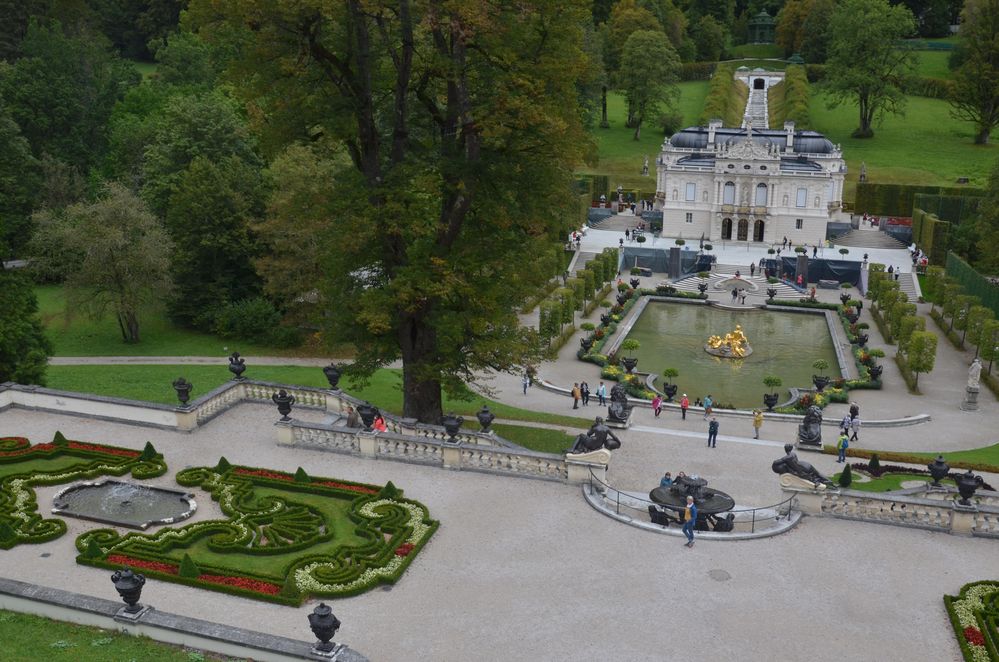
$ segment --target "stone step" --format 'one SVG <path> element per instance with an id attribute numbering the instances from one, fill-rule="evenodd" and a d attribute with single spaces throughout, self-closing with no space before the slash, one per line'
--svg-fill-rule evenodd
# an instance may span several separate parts
<path id="1" fill-rule="evenodd" d="M 892 249 L 907 248 L 904 243 L 882 232 L 874 232 L 853 230 L 835 239 L 835 244 L 840 246 L 864 248 L 887 248 Z"/>

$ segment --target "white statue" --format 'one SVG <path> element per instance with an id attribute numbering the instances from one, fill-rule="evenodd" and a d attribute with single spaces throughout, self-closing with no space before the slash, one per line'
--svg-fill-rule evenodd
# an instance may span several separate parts
<path id="1" fill-rule="evenodd" d="M 978 389 L 979 387 L 980 374 L 982 369 L 982 365 L 980 359 L 976 358 L 971 365 L 969 369 L 967 387 L 970 389 Z"/>

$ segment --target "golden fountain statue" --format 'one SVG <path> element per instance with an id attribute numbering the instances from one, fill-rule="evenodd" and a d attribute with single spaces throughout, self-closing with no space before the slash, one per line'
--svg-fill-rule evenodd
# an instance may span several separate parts
<path id="1" fill-rule="evenodd" d="M 744 333 L 740 325 L 736 325 L 735 330 L 722 337 L 715 335 L 710 336 L 705 346 L 705 350 L 712 355 L 727 358 L 745 358 L 751 354 L 752 350 Z"/>

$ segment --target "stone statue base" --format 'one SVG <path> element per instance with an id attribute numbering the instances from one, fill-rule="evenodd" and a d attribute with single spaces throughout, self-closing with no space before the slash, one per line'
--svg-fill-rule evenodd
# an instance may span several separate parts
<path id="1" fill-rule="evenodd" d="M 752 355 L 753 349 L 750 345 L 745 345 L 743 349 L 744 352 L 741 356 L 733 354 L 729 348 L 725 347 L 713 348 L 709 345 L 705 343 L 704 347 L 704 351 L 709 354 L 720 358 L 733 359 L 739 359 L 746 358 Z"/>
<path id="2" fill-rule="evenodd" d="M 806 489 L 815 490 L 826 490 L 827 486 L 821 483 L 816 483 L 799 477 L 792 474 L 780 474 L 780 484 L 782 488 Z"/>
<path id="3" fill-rule="evenodd" d="M 611 452 L 605 448 L 596 449 L 598 450 L 582 453 L 566 453 L 566 459 L 575 462 L 608 465 L 611 457 Z"/>
<path id="4" fill-rule="evenodd" d="M 979 409 L 977 399 L 978 399 L 979 387 L 967 386 L 966 389 L 966 393 L 964 401 L 960 404 L 960 409 L 966 411 L 975 411 Z"/>
<path id="5" fill-rule="evenodd" d="M 821 442 L 815 443 L 810 443 L 799 441 L 795 443 L 795 449 L 805 451 L 823 453 L 823 448 Z"/>

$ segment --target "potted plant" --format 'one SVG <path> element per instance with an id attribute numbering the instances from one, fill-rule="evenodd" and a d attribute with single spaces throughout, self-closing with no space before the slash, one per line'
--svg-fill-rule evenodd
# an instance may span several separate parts
<path id="1" fill-rule="evenodd" d="M 771 302 L 773 301 L 777 294 L 777 290 L 774 288 L 767 288 L 766 293 L 767 293 L 768 301 Z"/>
<path id="2" fill-rule="evenodd" d="M 644 234 L 640 234 L 636 237 L 636 241 L 640 244 L 645 243 L 646 241 L 646 237 Z"/>
<path id="3" fill-rule="evenodd" d="M 770 392 L 764 394 L 764 405 L 767 407 L 768 411 L 772 411 L 774 406 L 778 403 L 779 395 L 776 390 L 782 386 L 782 380 L 778 377 L 774 375 L 766 375 L 763 380 L 764 385 L 770 389 Z"/>
<path id="4" fill-rule="evenodd" d="M 666 395 L 667 401 L 672 402 L 673 398 L 678 390 L 678 386 L 671 381 L 679 375 L 679 370 L 669 367 L 663 370 L 664 383 L 663 392 Z"/>
<path id="5" fill-rule="evenodd" d="M 685 240 L 681 239 L 683 238 L 679 238 L 674 241 L 676 246 L 681 246 L 681 247 L 685 245 Z"/>
<path id="6" fill-rule="evenodd" d="M 637 267 L 632 267 L 630 270 L 630 274 L 633 276 L 639 275 L 641 273 L 641 269 L 640 268 L 636 266 Z"/>
<path id="7" fill-rule="evenodd" d="M 640 341 L 630 338 L 623 341 L 621 345 L 621 349 L 628 352 L 628 356 L 621 359 L 621 362 L 624 366 L 630 375 L 636 366 L 637 368 L 638 359 L 631 357 L 632 352 L 640 348 Z"/>
<path id="8" fill-rule="evenodd" d="M 845 248 L 840 248 L 838 252 L 842 255 L 845 256 L 849 253 L 849 250 Z"/>
<path id="9" fill-rule="evenodd" d="M 841 301 L 843 306 L 848 306 L 848 302 L 849 302 L 851 298 L 849 293 L 845 292 L 843 292 L 839 297 Z"/>
<path id="10" fill-rule="evenodd" d="M 632 289 L 637 289 L 640 284 L 640 280 L 637 278 L 631 278 L 629 281 L 629 285 L 630 283 Z"/>
<path id="11" fill-rule="evenodd" d="M 817 375 L 813 375 L 812 379 L 817 391 L 822 392 L 825 387 L 829 382 L 829 378 L 821 373 L 829 368 L 829 362 L 823 359 L 818 359 L 812 363 L 812 367 L 820 373 Z"/>
<path id="12" fill-rule="evenodd" d="M 706 251 L 711 251 L 713 250 L 713 246 L 710 244 L 706 244 L 703 246 L 703 250 Z"/>
<path id="13" fill-rule="evenodd" d="M 773 248 L 769 248 L 766 252 L 770 255 L 774 255 L 776 252 L 777 251 Z"/>
<path id="14" fill-rule="evenodd" d="M 801 254 L 805 254 L 808 250 L 803 246 L 798 246 L 794 249 L 796 253 Z"/>

